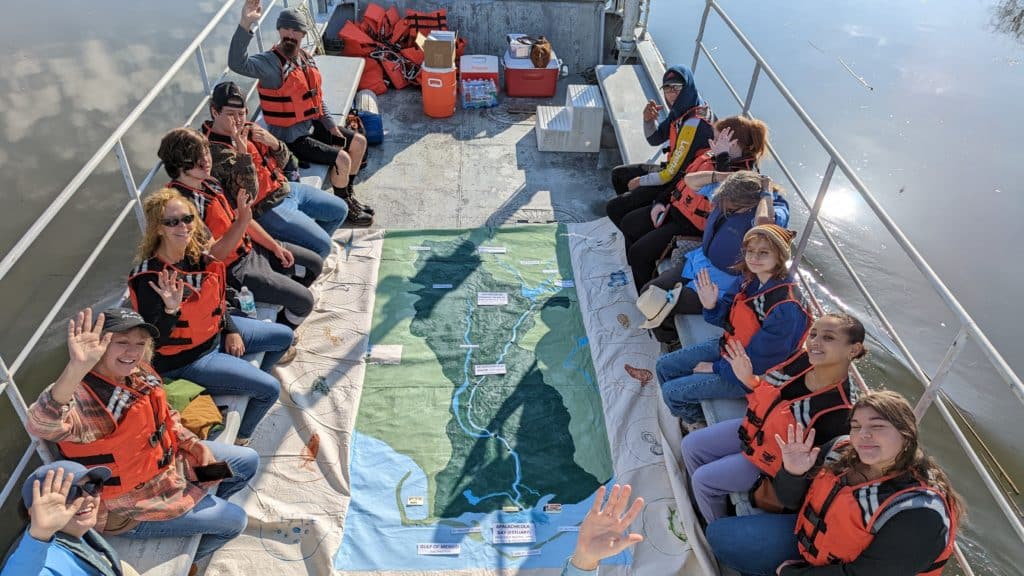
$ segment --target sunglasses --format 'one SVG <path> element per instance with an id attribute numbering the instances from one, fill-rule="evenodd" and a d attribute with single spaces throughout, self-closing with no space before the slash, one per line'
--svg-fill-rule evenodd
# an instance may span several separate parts
<path id="1" fill-rule="evenodd" d="M 177 227 L 181 222 L 187 225 L 192 223 L 195 219 L 195 215 L 191 214 L 187 214 L 178 218 L 161 219 L 161 224 L 166 227 L 171 227 L 169 228 Z"/>
<path id="2" fill-rule="evenodd" d="M 84 495 L 88 495 L 94 497 L 100 497 L 104 487 L 104 482 L 94 480 L 81 483 L 82 484 L 75 484 L 70 487 L 66 501 L 69 504 L 79 497 Z"/>

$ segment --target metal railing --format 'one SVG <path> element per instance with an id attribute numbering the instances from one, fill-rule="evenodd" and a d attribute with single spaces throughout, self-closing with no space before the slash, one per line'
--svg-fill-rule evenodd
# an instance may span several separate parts
<path id="1" fill-rule="evenodd" d="M 211 88 L 227 77 L 228 69 L 224 68 L 215 80 L 209 76 L 202 44 L 235 5 L 237 0 L 227 0 L 207 24 L 133 109 L 36 220 L 0 262 L 0 282 L 11 271 L 56 216 L 94 173 L 100 164 L 113 152 L 117 160 L 129 197 L 112 223 L 10 365 L 0 355 L 0 391 L 6 394 L 23 426 L 27 420 L 27 405 L 15 381 L 15 374 L 23 365 L 46 331 L 130 213 L 134 212 L 140 228 L 145 230 L 145 221 L 142 209 L 142 197 L 162 166 L 159 161 L 152 167 L 140 183 L 136 184 L 123 143 L 126 134 L 190 59 L 194 57 L 205 94 L 184 123 L 186 127 L 208 109 Z M 30 443 L 0 493 L 0 506 L 9 497 L 35 452 L 45 463 L 54 459 L 45 443 L 30 435 Z M 278 0 L 269 0 L 262 15 L 254 27 L 254 33 L 259 51 L 264 49 L 260 28 Z M 310 15 L 318 13 L 313 0 L 305 0 Z M 257 89 L 254 83 L 247 92 L 247 99 Z M 289 0 L 279 0 L 285 8 L 289 6 Z M 307 41 L 312 41 L 312 35 L 307 35 Z"/>
<path id="2" fill-rule="evenodd" d="M 968 341 L 973 340 L 1002 379 L 1019 400 L 1024 401 L 1024 384 L 956 298 L 863 183 L 841 154 L 822 132 L 770 66 L 715 0 L 707 0 L 696 40 L 691 69 L 695 71 L 702 53 L 742 110 L 741 114 L 750 116 L 750 109 L 761 75 L 767 77 L 829 157 L 817 194 L 811 203 L 793 175 L 774 148 L 769 144 L 769 152 L 809 212 L 807 223 L 801 233 L 799 245 L 794 253 L 793 262 L 800 263 L 810 236 L 816 225 L 825 238 L 829 247 L 852 278 L 856 287 L 908 364 L 912 372 L 926 389 L 915 406 L 915 414 L 919 421 L 930 407 L 934 404 L 1008 520 L 1019 539 L 1024 543 L 1024 528 L 1017 508 L 1001 489 L 951 413 L 951 404 L 941 391 L 941 387 Z M 914 356 L 850 262 L 829 230 L 821 224 L 819 217 L 824 200 L 837 169 L 843 174 L 917 268 L 959 323 L 960 327 L 934 374 L 929 376 Z M 754 60 L 754 69 L 745 96 L 741 96 L 726 76 L 703 41 L 706 25 L 713 10 Z M 970 570 L 958 550 L 962 565 L 969 574 Z"/>

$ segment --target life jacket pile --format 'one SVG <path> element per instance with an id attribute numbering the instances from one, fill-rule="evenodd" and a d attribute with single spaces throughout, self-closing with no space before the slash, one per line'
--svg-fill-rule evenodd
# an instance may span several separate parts
<path id="1" fill-rule="evenodd" d="M 59 442 L 58 447 L 65 458 L 78 462 L 87 467 L 107 466 L 113 473 L 105 483 L 103 498 L 115 498 L 133 490 L 149 481 L 162 471 L 173 465 L 179 442 L 172 430 L 174 424 L 160 377 L 147 365 L 143 371 L 132 375 L 134 387 L 106 379 L 91 371 L 83 379 L 84 389 L 102 406 L 114 425 L 114 431 L 106 437 L 87 443 Z"/>
<path id="2" fill-rule="evenodd" d="M 922 480 L 904 473 L 890 475 L 871 481 L 853 484 L 846 474 L 838 475 L 823 467 L 814 478 L 797 517 L 795 531 L 799 552 L 813 566 L 853 562 L 870 545 L 876 534 L 887 521 L 900 511 L 916 508 L 929 508 L 941 514 L 948 529 L 946 546 L 932 564 L 919 574 L 923 576 L 940 576 L 944 565 L 952 554 L 957 530 L 957 516 L 953 515 L 947 496 Z"/>
<path id="3" fill-rule="evenodd" d="M 448 30 L 447 10 L 443 8 L 432 12 L 423 12 L 407 9 L 405 17 L 401 17 L 396 7 L 384 8 L 371 2 L 365 9 L 362 22 L 347 21 L 338 34 L 343 43 L 342 53 L 347 56 L 364 57 L 365 65 L 358 89 L 368 89 L 379 95 L 385 93 L 389 86 L 398 89 L 419 84 L 418 77 L 425 56 L 416 43 L 417 35 L 421 33 L 425 35 L 434 30 Z M 456 45 L 456 60 L 464 53 L 466 45 L 465 38 L 458 38 Z"/>

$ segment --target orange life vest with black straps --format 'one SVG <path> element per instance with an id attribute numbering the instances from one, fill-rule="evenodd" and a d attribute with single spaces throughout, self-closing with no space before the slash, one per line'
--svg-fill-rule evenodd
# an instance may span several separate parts
<path id="1" fill-rule="evenodd" d="M 155 285 L 157 275 L 165 269 L 175 270 L 185 283 L 185 295 L 181 304 L 178 319 L 170 334 L 162 335 L 160 344 L 156 351 L 162 356 L 171 356 L 196 347 L 208 341 L 221 331 L 222 317 L 226 310 L 226 279 L 224 263 L 204 255 L 204 270 L 197 272 L 186 272 L 165 263 L 156 257 L 146 260 L 132 270 L 129 276 L 129 289 L 133 307 L 139 312 L 138 297 L 133 287 L 135 278 L 144 275 L 150 275 Z"/>
<path id="2" fill-rule="evenodd" d="M 940 576 L 943 568 L 953 551 L 958 522 L 945 495 L 922 480 L 901 473 L 858 484 L 848 484 L 846 474 L 838 476 L 824 467 L 815 477 L 798 514 L 795 530 L 799 552 L 813 566 L 852 562 L 870 545 L 879 529 L 898 512 L 914 508 L 931 508 L 942 516 L 948 529 L 946 546 L 932 564 L 918 575 L 925 576 Z"/>
<path id="3" fill-rule="evenodd" d="M 786 302 L 796 303 L 807 317 L 806 326 L 798 347 L 802 346 L 813 319 L 808 310 L 806 302 L 798 285 L 792 281 L 781 282 L 769 288 L 748 296 L 745 289 L 749 281 L 742 284 L 733 301 L 720 343 L 722 348 L 731 340 L 738 340 L 746 348 L 754 335 L 761 329 L 765 319 L 775 307 Z"/>
<path id="4" fill-rule="evenodd" d="M 812 368 L 806 351 L 801 350 L 798 354 L 766 372 L 746 397 L 748 406 L 744 420 L 739 429 L 743 455 L 764 473 L 774 477 L 782 465 L 781 451 L 775 439 L 775 435 L 785 438 L 788 426 L 800 423 L 808 430 L 824 415 L 839 411 L 849 412 L 856 399 L 848 377 L 841 381 L 795 398 L 783 399 L 783 390 L 801 381 Z M 819 438 L 818 444 L 827 442 L 830 438 Z"/>
<path id="5" fill-rule="evenodd" d="M 276 45 L 271 50 L 279 60 L 283 82 L 279 88 L 273 89 L 265 87 L 260 83 L 257 88 L 264 117 L 267 124 L 280 127 L 289 127 L 300 122 L 320 118 L 323 114 L 322 77 L 313 59 L 303 49 L 297 49 L 296 60 L 288 59 Z"/>
<path id="6" fill-rule="evenodd" d="M 115 498 L 136 489 L 173 464 L 179 441 L 172 430 L 174 424 L 160 377 L 148 366 L 143 366 L 143 370 L 132 375 L 133 387 L 108 380 L 94 372 L 89 372 L 83 380 L 84 388 L 104 409 L 114 426 L 114 431 L 103 438 L 87 443 L 59 442 L 58 446 L 63 456 L 87 467 L 105 466 L 111 469 L 113 475 L 105 482 L 103 498 Z"/>
<path id="7" fill-rule="evenodd" d="M 706 227 L 707 219 L 713 208 L 711 199 L 697 192 L 685 183 L 685 178 L 680 178 L 671 194 L 670 205 L 677 210 L 702 232 Z M 691 173 L 703 171 L 712 171 L 715 167 L 715 161 L 709 152 L 702 152 L 684 169 L 684 175 Z"/>
<path id="8" fill-rule="evenodd" d="M 180 192 L 195 205 L 200 218 L 209 228 L 215 239 L 219 239 L 234 222 L 236 215 L 217 180 L 207 179 L 202 182 L 201 188 L 193 188 L 177 180 L 173 180 L 167 184 Z M 226 267 L 231 267 L 237 260 L 251 251 L 252 243 L 250 236 L 245 233 L 231 254 L 223 261 Z"/>
<path id="9" fill-rule="evenodd" d="M 411 38 L 415 38 L 418 33 L 429 35 L 430 31 L 437 30 L 448 30 L 447 17 L 447 10 L 443 8 L 432 12 L 423 12 L 407 9 L 405 15 L 405 19 L 408 24 L 407 34 Z"/>
<path id="10" fill-rule="evenodd" d="M 258 189 L 256 195 L 254 206 L 254 217 L 263 211 L 257 208 L 267 197 L 278 190 L 287 180 L 275 156 L 267 146 L 256 142 L 250 138 L 247 143 L 247 151 L 252 158 L 256 172 Z M 203 123 L 203 132 L 211 145 L 227 146 L 233 148 L 233 143 L 230 136 L 216 133 L 212 131 L 212 121 Z"/>

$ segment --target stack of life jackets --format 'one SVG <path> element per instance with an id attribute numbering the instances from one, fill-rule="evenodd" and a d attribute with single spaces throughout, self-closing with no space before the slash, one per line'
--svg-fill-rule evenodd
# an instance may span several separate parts
<path id="1" fill-rule="evenodd" d="M 418 83 L 419 71 L 424 59 L 423 51 L 416 45 L 417 34 L 427 35 L 431 30 L 448 30 L 446 8 L 431 12 L 420 12 L 407 9 L 405 17 L 401 17 L 396 7 L 384 8 L 371 2 L 366 8 L 361 23 L 347 21 L 337 36 L 343 41 L 342 53 L 347 56 L 364 57 L 365 65 L 358 89 L 368 89 L 379 95 L 385 93 L 389 86 L 399 89 Z M 456 60 L 464 53 L 466 44 L 464 38 L 458 38 L 456 46 Z"/>

